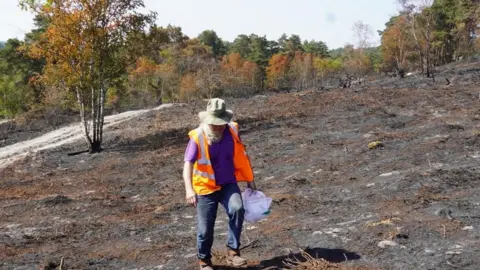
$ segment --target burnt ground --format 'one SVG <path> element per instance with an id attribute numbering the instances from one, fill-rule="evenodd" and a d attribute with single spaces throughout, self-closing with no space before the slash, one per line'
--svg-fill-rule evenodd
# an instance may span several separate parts
<path id="1" fill-rule="evenodd" d="M 228 100 L 242 129 L 241 134 L 253 162 L 258 187 L 273 198 L 272 212 L 265 221 L 245 226 L 243 255 L 251 260 L 249 269 L 284 269 L 285 263 L 303 249 L 314 257 L 337 263 L 345 269 L 478 269 L 480 246 L 480 127 L 479 88 L 476 80 L 478 63 L 467 62 L 441 68 L 435 82 L 419 77 L 379 79 L 351 89 L 333 89 L 321 92 L 309 91 Z M 68 156 L 67 153 L 85 149 L 82 141 L 37 153 L 0 170 L 0 269 L 57 269 L 63 257 L 63 269 L 196 269 L 195 210 L 184 203 L 184 188 L 182 178 L 182 159 L 188 131 L 196 126 L 196 113 L 206 105 L 198 103 L 194 106 L 180 105 L 147 114 L 106 131 L 105 151 L 99 154 Z M 219 209 L 215 235 L 216 262 L 222 266 L 227 228 L 223 209 Z M 382 146 L 370 150 L 367 144 L 381 140 Z M 453 83 L 445 86 L 445 76 Z"/>

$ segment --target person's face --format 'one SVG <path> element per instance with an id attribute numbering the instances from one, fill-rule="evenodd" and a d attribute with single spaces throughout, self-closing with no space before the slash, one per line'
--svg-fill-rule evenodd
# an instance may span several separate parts
<path id="1" fill-rule="evenodd" d="M 214 132 L 216 134 L 222 134 L 226 127 L 226 125 L 211 125 L 210 123 L 209 127 L 213 133 Z"/>

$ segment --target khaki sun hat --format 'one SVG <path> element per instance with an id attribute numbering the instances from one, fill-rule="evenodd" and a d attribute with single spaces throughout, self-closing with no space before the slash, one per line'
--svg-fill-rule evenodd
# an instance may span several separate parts
<path id="1" fill-rule="evenodd" d="M 219 125 L 223 125 L 227 124 L 232 120 L 233 116 L 233 111 L 226 109 L 226 104 L 224 100 L 219 98 L 214 98 L 209 100 L 206 110 L 199 113 L 199 117 L 201 122 L 205 124 Z"/>

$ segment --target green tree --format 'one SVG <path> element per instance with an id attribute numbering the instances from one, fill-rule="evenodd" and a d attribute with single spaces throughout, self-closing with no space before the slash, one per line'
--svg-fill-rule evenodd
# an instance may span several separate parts
<path id="1" fill-rule="evenodd" d="M 242 58 L 254 63 L 260 68 L 261 80 L 263 82 L 266 77 L 266 69 L 268 65 L 270 59 L 279 49 L 279 44 L 274 41 L 268 41 L 265 36 L 260 36 L 253 34 L 248 36 L 244 35 L 239 35 L 230 46 L 230 51 L 234 53 L 239 53 Z M 265 85 L 262 82 L 262 87 Z"/>
<path id="2" fill-rule="evenodd" d="M 278 40 L 279 51 L 282 52 L 288 51 L 287 50 L 287 45 L 288 37 L 284 32 Z"/>
<path id="3" fill-rule="evenodd" d="M 42 101 L 43 93 L 43 89 L 42 85 L 37 83 L 37 79 L 43 67 L 43 61 L 33 59 L 27 56 L 21 48 L 24 46 L 24 42 L 14 39 L 9 39 L 0 50 L 0 72 L 1 76 L 0 81 L 0 99 L 2 114 L 11 117 L 16 115 L 29 109 Z"/>
<path id="4" fill-rule="evenodd" d="M 382 70 L 383 64 L 384 63 L 383 60 L 382 47 L 380 46 L 376 47 L 369 48 L 366 50 L 366 54 L 370 60 L 370 62 L 372 66 L 373 71 L 378 73 L 379 72 Z"/>
<path id="5" fill-rule="evenodd" d="M 33 43 L 37 41 L 41 38 L 41 36 L 47 29 L 49 24 L 49 20 L 48 17 L 38 14 L 34 16 L 34 29 L 30 32 L 25 35 L 25 43 L 29 44 Z"/>
<path id="6" fill-rule="evenodd" d="M 453 61 L 456 48 L 458 44 L 458 40 L 455 36 L 457 30 L 456 27 L 459 9 L 458 1 L 454 0 L 435 0 L 431 9 L 432 10 L 435 26 L 434 31 L 435 45 L 436 65 L 444 64 Z"/>
<path id="7" fill-rule="evenodd" d="M 344 51 L 344 48 L 342 47 L 339 48 L 330 50 L 329 51 L 328 53 L 331 58 L 335 59 L 339 58 L 343 55 Z"/>
<path id="8" fill-rule="evenodd" d="M 200 42 L 202 44 L 210 46 L 212 49 L 213 54 L 215 57 L 219 57 L 225 55 L 226 53 L 226 49 L 223 41 L 217 35 L 215 31 L 211 30 L 205 30 L 197 37 Z"/>
<path id="9" fill-rule="evenodd" d="M 257 64 L 259 66 L 264 68 L 268 65 L 268 61 L 271 55 L 270 54 L 268 46 L 269 44 L 266 38 L 267 37 L 261 37 L 253 34 L 249 36 L 249 40 L 251 41 L 251 51 L 247 58 L 248 60 L 253 62 Z"/>
<path id="10" fill-rule="evenodd" d="M 327 57 L 329 56 L 328 49 L 327 45 L 323 42 L 322 41 L 318 41 L 318 42 L 314 40 L 309 41 L 305 40 L 303 44 L 303 48 L 306 53 L 310 53 L 321 57 Z"/>
<path id="11" fill-rule="evenodd" d="M 290 52 L 303 51 L 303 48 L 300 36 L 296 35 L 291 35 L 288 39 L 286 43 L 286 52 Z"/>
<path id="12" fill-rule="evenodd" d="M 239 35 L 238 35 L 230 46 L 230 52 L 235 53 L 239 53 L 241 57 L 245 59 L 249 57 L 251 53 L 251 41 L 249 37 L 249 36 L 243 34 Z"/>

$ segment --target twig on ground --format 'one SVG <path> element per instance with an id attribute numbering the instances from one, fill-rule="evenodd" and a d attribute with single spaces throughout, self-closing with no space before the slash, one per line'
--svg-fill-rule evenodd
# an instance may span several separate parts
<path id="1" fill-rule="evenodd" d="M 460 268 L 460 266 L 455 265 L 451 263 L 447 260 L 446 259 L 446 263 L 451 266 L 455 268 Z"/>
<path id="2" fill-rule="evenodd" d="M 240 250 L 242 250 L 247 248 L 251 246 L 254 246 L 257 242 L 258 244 L 258 238 L 253 239 L 252 241 L 245 245 L 240 248 Z"/>
<path id="3" fill-rule="evenodd" d="M 59 269 L 60 270 L 62 270 L 64 265 L 64 257 L 62 257 L 60 262 Z"/>

